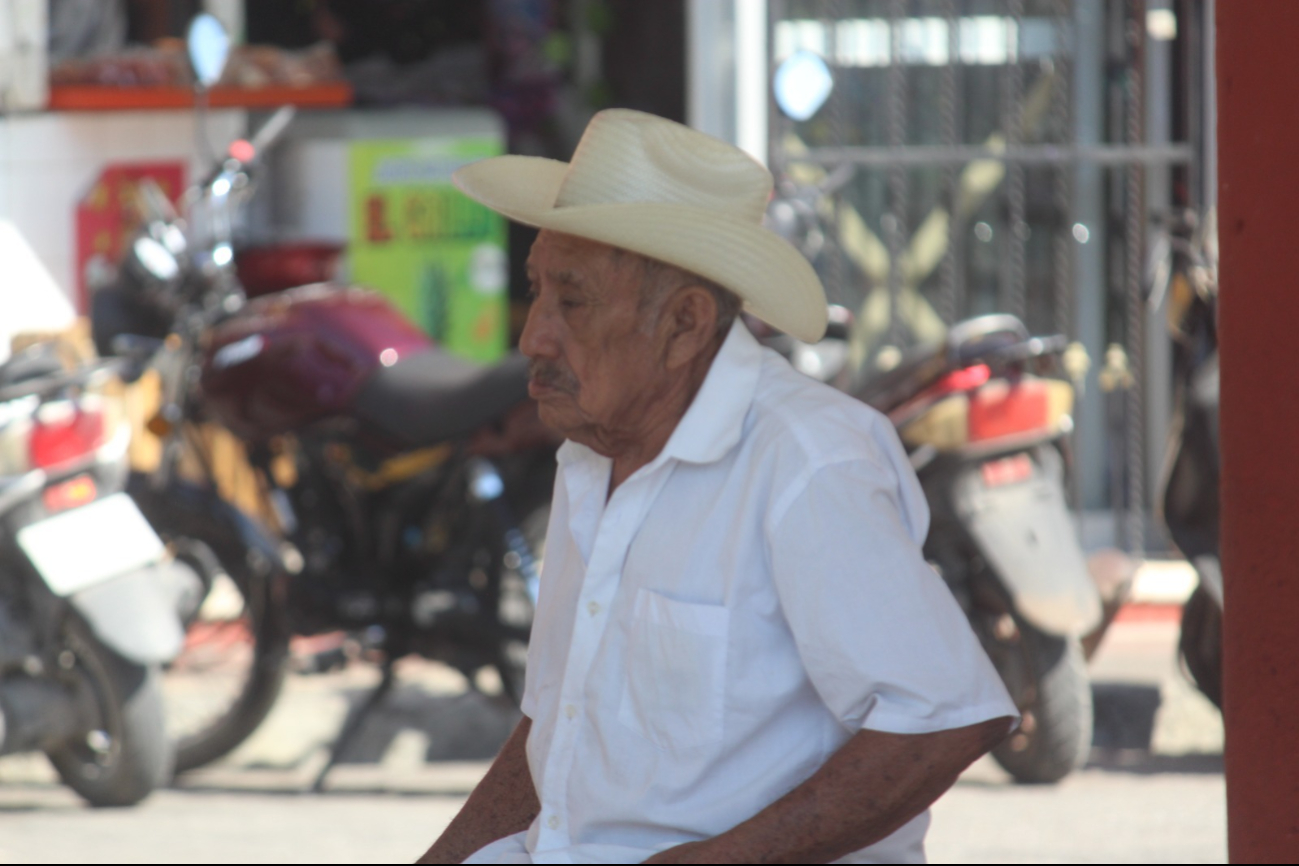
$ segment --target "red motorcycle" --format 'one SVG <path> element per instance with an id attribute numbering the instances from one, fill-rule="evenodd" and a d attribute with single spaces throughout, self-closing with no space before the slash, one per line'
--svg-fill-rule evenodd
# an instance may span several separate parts
<path id="1" fill-rule="evenodd" d="M 170 673 L 180 772 L 211 762 L 240 744 L 269 713 L 284 679 L 290 637 L 344 632 L 383 662 L 383 680 L 335 743 L 332 758 L 340 756 L 368 713 L 392 686 L 394 661 L 411 652 L 452 665 L 473 683 L 483 667 L 496 670 L 504 694 L 519 699 L 536 588 L 537 562 L 553 485 L 555 442 L 541 425 L 527 393 L 526 360 L 517 355 L 489 368 L 465 362 L 441 350 L 379 295 L 359 288 L 325 282 L 247 300 L 237 275 L 230 233 L 234 213 L 252 189 L 260 154 L 272 135 L 239 143 L 192 197 L 191 220 L 184 224 L 157 193 L 146 193 L 150 216 L 129 249 L 117 285 L 96 295 L 93 308 L 96 337 L 102 349 L 149 354 L 162 382 L 162 407 L 148 426 L 165 442 L 159 469 L 134 479 L 130 490 L 153 526 L 203 582 L 208 594 L 187 612 L 191 647 Z M 214 479 L 211 427 L 231 432 L 244 447 L 271 521 L 258 521 L 220 496 Z M 221 631 L 240 640 L 212 640 Z"/>

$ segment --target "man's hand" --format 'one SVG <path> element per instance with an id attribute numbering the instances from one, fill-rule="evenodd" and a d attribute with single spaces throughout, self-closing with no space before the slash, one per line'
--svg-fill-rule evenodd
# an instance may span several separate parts
<path id="1" fill-rule="evenodd" d="M 644 862 L 651 863 L 828 863 L 885 838 L 927 808 L 953 784 L 964 769 L 1007 736 L 1010 719 L 1004 717 L 970 726 L 930 734 L 902 735 L 862 730 L 805 782 L 748 821 L 719 836 L 666 849 Z"/>
<path id="2" fill-rule="evenodd" d="M 532 721 L 525 716 L 502 748 L 485 777 L 476 787 L 457 816 L 417 863 L 459 863 L 483 847 L 499 839 L 526 830 L 540 810 L 526 756 L 526 744 Z"/>

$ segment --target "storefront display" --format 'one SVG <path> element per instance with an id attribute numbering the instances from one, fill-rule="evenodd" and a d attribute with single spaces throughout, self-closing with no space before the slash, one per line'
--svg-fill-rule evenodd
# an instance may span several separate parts
<path id="1" fill-rule="evenodd" d="M 451 185 L 450 174 L 462 164 L 504 152 L 498 138 L 468 136 L 412 139 L 353 141 L 349 147 L 349 251 L 352 280 L 382 290 L 438 341 L 457 354 L 479 361 L 493 361 L 504 352 L 507 336 L 507 274 L 504 220 L 467 198 Z"/>

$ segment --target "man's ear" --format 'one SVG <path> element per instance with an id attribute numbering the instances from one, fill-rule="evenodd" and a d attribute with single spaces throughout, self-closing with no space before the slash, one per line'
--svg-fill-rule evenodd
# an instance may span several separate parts
<path id="1" fill-rule="evenodd" d="M 670 369 L 676 369 L 689 364 L 700 354 L 707 351 L 715 335 L 719 312 L 717 304 L 711 293 L 700 286 L 687 286 L 678 290 L 668 299 L 663 320 L 667 328 L 666 355 L 666 366 Z"/>

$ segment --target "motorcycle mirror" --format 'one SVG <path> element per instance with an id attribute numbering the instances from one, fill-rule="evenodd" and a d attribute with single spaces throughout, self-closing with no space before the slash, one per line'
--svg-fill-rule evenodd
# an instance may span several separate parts
<path id="1" fill-rule="evenodd" d="M 216 17 L 208 13 L 201 13 L 192 20 L 187 33 L 187 44 L 188 54 L 199 84 L 205 89 L 211 87 L 220 80 L 230 54 L 230 39 L 224 27 Z"/>
<path id="2" fill-rule="evenodd" d="M 810 51 L 801 50 L 794 53 L 780 64 L 774 76 L 773 85 L 776 102 L 784 113 L 795 121 L 807 121 L 825 104 L 833 88 L 834 82 L 828 66 L 820 56 Z"/>

